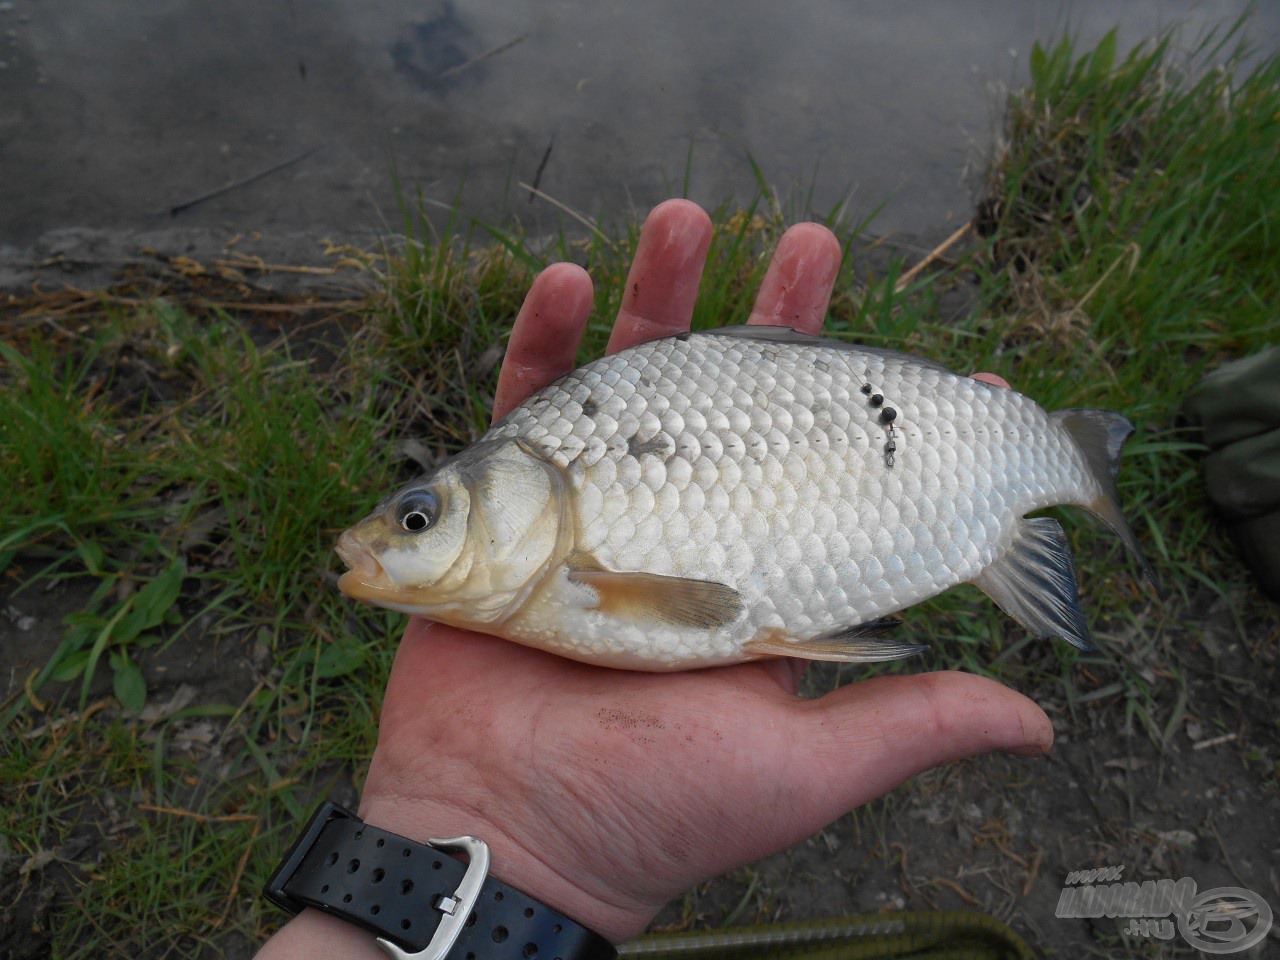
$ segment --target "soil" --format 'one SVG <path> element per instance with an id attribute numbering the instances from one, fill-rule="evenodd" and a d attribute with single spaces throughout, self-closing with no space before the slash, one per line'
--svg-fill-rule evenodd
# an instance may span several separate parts
<path id="1" fill-rule="evenodd" d="M 1280 755 L 1275 718 L 1280 609 L 1261 595 L 1242 571 L 1229 596 L 1193 592 L 1191 602 L 1137 600 L 1136 623 L 1173 635 L 1185 684 L 1185 709 L 1162 750 L 1127 711 L 1123 692 L 1107 695 L 1098 678 L 1078 671 L 1069 681 L 1078 694 L 1103 691 L 1070 709 L 1050 651 L 1024 647 L 1013 684 L 1043 705 L 1054 721 L 1058 740 L 1049 758 L 978 757 L 924 774 L 883 799 L 837 821 L 792 849 L 693 891 L 659 915 L 657 929 L 689 929 L 905 910 L 962 909 L 986 911 L 1009 924 L 1044 955 L 1150 956 L 1141 940 L 1119 934 L 1123 920 L 1059 918 L 1054 914 L 1069 872 L 1123 864 L 1123 880 L 1193 878 L 1199 888 L 1245 887 L 1280 909 Z M 83 883 L 110 838 L 130 829 L 131 798 L 106 790 L 65 845 L 42 863 L 20 856 L 0 836 L 0 958 L 48 957 L 47 931 L 67 885 Z M 0 289 L 57 288 L 100 289 L 122 274 L 171 262 L 177 252 L 203 262 L 229 253 L 227 234 L 200 232 L 136 236 L 65 230 L 44 240 L 20 260 L 0 265 Z M 157 710 L 178 701 L 191 705 L 240 704 L 270 666 L 252 638 L 192 638 L 152 654 L 142 663 Z M 48 592 L 13 595 L 11 584 L 0 587 L 0 705 L 6 704 L 50 657 L 60 639 L 63 617 L 84 607 L 88 586 L 67 580 Z M 346 276 L 290 274 L 254 290 L 253 299 L 349 298 L 362 282 L 358 271 Z M 323 250 L 309 237 L 241 239 L 234 250 L 276 262 L 324 265 Z M 217 767 L 207 720 L 190 724 L 163 747 Z M 1151 666 L 1160 723 L 1172 715 L 1181 693 L 1166 663 Z M 192 954 L 250 957 L 254 945 L 234 935 Z M 814 668 L 808 682 L 815 692 L 840 681 L 838 671 L 825 665 Z M 1233 611 L 1243 613 L 1244 631 L 1236 631 Z M 90 699 L 110 693 L 104 684 Z"/>
<path id="2" fill-rule="evenodd" d="M 132 812 L 137 800 L 124 791 L 106 790 L 78 810 L 76 825 L 58 847 L 27 858 L 6 847 L 0 834 L 0 957 L 4 960 L 35 960 L 51 956 L 49 934 L 65 906 L 65 893 L 70 886 L 92 881 L 92 868 L 107 847 L 139 829 Z M 262 650 L 255 650 L 252 643 L 202 636 L 196 631 L 191 642 L 178 643 L 142 659 L 150 695 L 142 722 L 158 720 L 186 707 L 240 705 L 267 669 Z M 49 661 L 63 637 L 63 617 L 84 609 L 95 584 L 87 580 L 71 580 L 45 592 L 15 595 L 8 585 L 0 593 L 0 705 L 5 704 L 24 682 Z M 206 718 L 173 724 L 164 748 L 165 762 L 197 760 L 214 776 L 220 759 L 216 735 L 226 723 L 221 717 L 217 728 Z M 86 698 L 91 705 L 111 702 L 110 672 L 100 671 Z M 237 935 L 222 940 L 215 955 L 252 957 L 253 946 Z M 63 707 L 50 710 L 47 723 L 74 722 L 74 692 Z M 44 692 L 56 698 L 65 694 L 67 685 L 49 683 Z M 116 712 L 115 706 L 106 706 L 104 716 Z"/>

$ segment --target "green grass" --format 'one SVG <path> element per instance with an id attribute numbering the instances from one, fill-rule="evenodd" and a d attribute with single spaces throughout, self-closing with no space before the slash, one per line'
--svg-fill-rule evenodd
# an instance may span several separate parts
<path id="1" fill-rule="evenodd" d="M 356 314 L 323 318 L 278 335 L 252 319 L 157 299 L 138 309 L 104 305 L 73 327 L 48 318 L 8 325 L 0 342 L 0 572 L 23 604 L 60 585 L 76 598 L 57 649 L 1 703 L 0 820 L 15 895 L 49 884 L 60 893 L 41 918 L 58 957 L 188 954 L 258 938 L 275 922 L 255 893 L 315 794 L 359 789 L 351 780 L 372 750 L 378 704 L 402 618 L 349 605 L 332 590 L 334 536 L 427 459 L 460 449 L 486 426 L 500 346 L 534 272 L 555 258 L 582 262 L 596 281 L 596 310 L 581 356 L 601 351 L 638 235 L 638 224 L 575 226 L 536 248 L 522 236 L 425 207 L 406 214 L 404 243 L 364 258 L 380 286 Z M 898 293 L 902 256 L 864 253 L 858 225 L 833 223 L 849 251 L 832 305 L 830 332 L 926 354 L 959 369 L 997 371 L 1050 408 L 1086 405 L 1122 410 L 1138 425 L 1120 480 L 1126 509 L 1173 596 L 1160 604 L 1135 586 L 1135 569 L 1112 536 L 1084 523 L 1069 523 L 1086 603 L 1103 650 L 1089 655 L 1027 638 L 974 589 L 957 590 L 912 612 L 909 629 L 934 647 L 928 663 L 988 673 L 1031 691 L 1082 724 L 1092 716 L 1164 745 L 1194 704 L 1197 639 L 1180 620 L 1208 595 L 1229 602 L 1246 652 L 1276 629 L 1274 613 L 1246 610 L 1244 576 L 1204 503 L 1194 441 L 1177 424 L 1179 403 L 1207 368 L 1275 341 L 1280 218 L 1280 59 L 1267 59 L 1248 77 L 1233 65 L 1230 32 L 1184 57 L 1169 36 L 1119 58 L 1113 36 L 1085 53 L 1065 41 L 1033 52 L 1031 86 L 1012 95 L 977 226 L 982 236 L 953 269 L 924 274 Z M 720 208 L 695 325 L 742 322 L 775 242 L 788 222 L 761 176 L 761 194 L 743 207 Z M 175 664 L 195 647 L 250 664 L 213 699 L 163 708 L 174 689 L 154 667 Z M 958 288 L 971 290 L 973 310 L 959 322 L 939 320 L 939 303 Z M 815 691 L 868 672 L 834 668 L 812 674 Z M 1275 758 L 1263 749 L 1255 763 L 1274 778 Z M 750 886 L 741 904 L 771 895 Z"/>

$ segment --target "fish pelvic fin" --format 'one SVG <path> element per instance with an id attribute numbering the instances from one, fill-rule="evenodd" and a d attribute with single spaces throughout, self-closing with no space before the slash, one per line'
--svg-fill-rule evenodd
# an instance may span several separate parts
<path id="1" fill-rule="evenodd" d="M 641 572 L 619 572 L 605 569 L 592 557 L 579 551 L 569 558 L 569 580 L 589 587 L 597 593 L 596 609 L 613 616 L 628 618 L 640 622 L 651 622 L 684 627 L 712 629 L 726 625 L 736 619 L 745 608 L 740 594 L 729 586 L 716 582 L 666 576 Z"/>
<path id="2" fill-rule="evenodd" d="M 1094 409 L 1064 409 L 1049 414 L 1050 419 L 1057 421 L 1068 431 L 1085 460 L 1089 472 L 1103 490 L 1102 494 L 1093 501 L 1078 504 L 1098 518 L 1118 535 L 1132 554 L 1157 595 L 1163 595 L 1158 575 L 1147 559 L 1121 510 L 1115 479 L 1119 469 L 1122 446 L 1135 430 L 1129 420 L 1116 412 Z"/>
<path id="3" fill-rule="evenodd" d="M 773 656 L 852 663 L 889 661 L 916 655 L 927 649 L 926 645 L 881 639 L 885 633 L 901 625 L 901 621 L 893 619 L 880 619 L 852 626 L 837 628 L 809 638 L 797 638 L 778 628 L 767 629 L 743 645 L 744 652 L 760 657 Z"/>
<path id="4" fill-rule="evenodd" d="M 1083 651 L 1095 650 L 1079 601 L 1073 558 L 1062 525 L 1054 518 L 1038 517 L 1019 520 L 1011 548 L 987 568 L 972 582 L 1011 617 L 1037 638 L 1060 637 Z"/>

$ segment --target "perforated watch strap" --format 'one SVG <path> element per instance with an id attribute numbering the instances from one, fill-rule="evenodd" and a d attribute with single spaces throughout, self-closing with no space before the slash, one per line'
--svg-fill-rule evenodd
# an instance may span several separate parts
<path id="1" fill-rule="evenodd" d="M 319 809 L 263 891 L 270 900 L 293 913 L 310 906 L 356 924 L 414 953 L 426 949 L 447 911 L 453 906 L 467 866 L 437 848 L 367 825 L 341 807 L 327 802 Z M 448 956 L 450 960 L 613 960 L 617 951 L 606 939 L 493 877 L 488 877 Z"/>

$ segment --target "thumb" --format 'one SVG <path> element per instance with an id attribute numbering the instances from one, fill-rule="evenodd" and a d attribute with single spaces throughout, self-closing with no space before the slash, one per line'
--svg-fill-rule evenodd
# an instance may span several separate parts
<path id="1" fill-rule="evenodd" d="M 810 709 L 810 736 L 802 739 L 803 760 L 817 775 L 812 782 L 826 784 L 829 794 L 821 801 L 831 806 L 833 817 L 875 798 L 922 771 L 966 757 L 997 750 L 1035 756 L 1047 753 L 1053 742 L 1053 728 L 1046 714 L 1029 698 L 987 678 L 959 672 L 936 672 L 912 676 L 887 676 L 840 688 L 817 700 L 797 702 L 797 707 Z"/>

